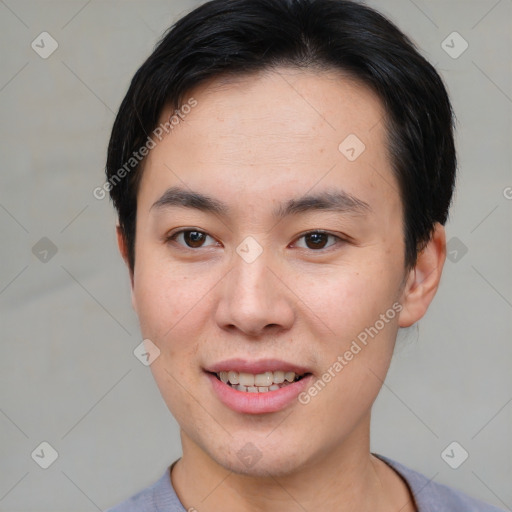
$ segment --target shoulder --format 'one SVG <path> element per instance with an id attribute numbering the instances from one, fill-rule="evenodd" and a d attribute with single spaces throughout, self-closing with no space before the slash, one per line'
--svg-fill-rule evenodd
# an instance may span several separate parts
<path id="1" fill-rule="evenodd" d="M 184 512 L 185 510 L 175 494 L 170 478 L 170 468 L 167 468 L 159 480 L 150 486 L 138 492 L 126 500 L 113 507 L 106 510 L 105 512 L 157 512 L 161 511 L 176 512 Z"/>
<path id="2" fill-rule="evenodd" d="M 155 506 L 153 497 L 154 489 L 157 484 L 154 484 L 141 490 L 134 495 L 113 507 L 106 510 L 106 512 L 153 512 L 157 510 Z"/>
<path id="3" fill-rule="evenodd" d="M 418 508 L 418 512 L 503 512 L 503 510 L 495 507 L 473 498 L 462 492 L 442 484 L 435 482 L 424 475 L 413 470 L 393 460 L 378 454 L 374 454 L 389 465 L 402 476 L 409 486 L 414 497 Z"/>

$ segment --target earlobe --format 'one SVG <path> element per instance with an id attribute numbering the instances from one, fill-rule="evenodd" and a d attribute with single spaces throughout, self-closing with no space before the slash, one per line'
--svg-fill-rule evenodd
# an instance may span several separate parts
<path id="1" fill-rule="evenodd" d="M 418 255 L 415 266 L 410 271 L 402 294 L 401 303 L 404 309 L 400 312 L 399 323 L 399 327 L 408 327 L 416 322 L 423 317 L 427 310 L 437 291 L 441 277 L 446 255 L 446 238 L 444 226 L 436 222 L 434 233 L 428 243 Z"/>

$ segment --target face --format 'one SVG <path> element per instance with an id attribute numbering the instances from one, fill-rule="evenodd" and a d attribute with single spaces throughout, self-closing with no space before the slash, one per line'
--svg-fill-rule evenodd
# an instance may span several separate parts
<path id="1" fill-rule="evenodd" d="M 227 469 L 248 475 L 288 474 L 363 441 L 362 431 L 388 368 L 403 308 L 405 272 L 402 208 L 387 149 L 383 107 L 371 91 L 335 73 L 284 70 L 200 86 L 190 93 L 195 105 L 147 157 L 138 195 L 133 300 L 143 335 L 161 351 L 150 367 L 164 400 L 181 427 L 183 441 Z M 173 113 L 165 111 L 162 123 Z M 249 463 L 251 454 L 260 459 Z"/>

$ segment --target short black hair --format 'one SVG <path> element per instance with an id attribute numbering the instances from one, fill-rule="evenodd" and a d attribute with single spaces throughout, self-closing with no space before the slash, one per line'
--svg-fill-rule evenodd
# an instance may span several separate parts
<path id="1" fill-rule="evenodd" d="M 456 157 L 453 132 L 454 116 L 446 89 L 440 76 L 429 62 L 422 57 L 408 37 L 380 13 L 358 2 L 343 0 L 212 0 L 198 7 L 177 21 L 167 32 L 134 76 L 116 117 L 109 142 L 106 169 L 108 191 L 118 213 L 120 226 L 127 245 L 129 265 L 133 272 L 135 261 L 135 229 L 138 191 L 142 170 L 139 149 L 149 142 L 165 108 L 180 109 L 188 92 L 204 81 L 231 75 L 240 76 L 283 66 L 304 69 L 338 70 L 368 87 L 378 96 L 385 110 L 389 152 L 403 206 L 406 267 L 413 267 L 419 251 L 431 238 L 436 222 L 446 224 L 455 181 Z"/>

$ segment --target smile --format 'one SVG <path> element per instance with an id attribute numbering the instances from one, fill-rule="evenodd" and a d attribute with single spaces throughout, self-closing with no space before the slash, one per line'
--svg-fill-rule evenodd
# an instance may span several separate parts
<path id="1" fill-rule="evenodd" d="M 215 374 L 219 380 L 236 390 L 244 392 L 255 393 L 265 393 L 271 391 L 275 391 L 287 386 L 294 382 L 303 378 L 305 374 L 300 375 L 290 371 L 267 371 L 262 373 L 254 374 L 243 372 L 232 371 L 222 371 Z"/>

